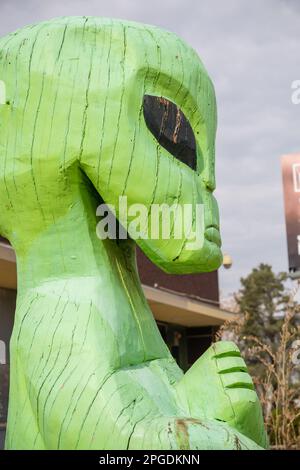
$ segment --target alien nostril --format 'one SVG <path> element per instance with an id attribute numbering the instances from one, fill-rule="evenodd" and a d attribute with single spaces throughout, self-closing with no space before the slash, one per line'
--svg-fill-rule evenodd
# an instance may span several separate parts
<path id="1" fill-rule="evenodd" d="M 211 181 L 206 181 L 208 180 L 204 181 L 204 185 L 206 190 L 211 193 L 215 190 L 215 184 Z"/>

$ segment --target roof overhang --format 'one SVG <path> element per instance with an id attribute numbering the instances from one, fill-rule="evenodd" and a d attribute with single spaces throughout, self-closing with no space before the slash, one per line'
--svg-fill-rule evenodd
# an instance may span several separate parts
<path id="1" fill-rule="evenodd" d="M 171 292 L 164 291 L 151 287 L 143 285 L 144 292 L 156 320 L 163 322 L 189 327 L 219 326 L 228 321 L 232 321 L 236 318 L 236 314 L 224 310 L 214 305 Z"/>

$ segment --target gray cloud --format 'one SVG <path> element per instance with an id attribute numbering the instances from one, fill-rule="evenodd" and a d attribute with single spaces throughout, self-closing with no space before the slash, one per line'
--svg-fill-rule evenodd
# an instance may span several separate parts
<path id="1" fill-rule="evenodd" d="M 224 295 L 238 288 L 240 276 L 244 275 L 261 261 L 269 262 L 277 270 L 287 270 L 287 259 L 279 156 L 285 153 L 300 151 L 299 133 L 300 107 L 291 104 L 291 81 L 300 78 L 298 58 L 300 50 L 300 5 L 298 0 L 230 0 L 187 0 L 183 3 L 176 0 L 150 0 L 112 0 L 108 2 L 93 0 L 71 0 L 45 2 L 34 0 L 1 0 L 0 34 L 3 35 L 26 24 L 62 15 L 87 15 L 110 16 L 156 24 L 180 35 L 197 50 L 215 83 L 219 110 L 219 126 L 217 142 L 217 195 L 220 206 L 224 250 L 232 255 L 235 264 L 231 271 L 220 270 L 221 289 Z"/>

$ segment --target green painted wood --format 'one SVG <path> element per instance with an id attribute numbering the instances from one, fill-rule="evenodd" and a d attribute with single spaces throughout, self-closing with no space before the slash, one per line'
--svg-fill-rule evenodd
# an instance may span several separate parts
<path id="1" fill-rule="evenodd" d="M 175 274 L 215 270 L 221 263 L 218 229 L 218 208 L 212 193 L 215 187 L 214 166 L 214 148 L 216 124 L 216 107 L 213 86 L 196 53 L 175 35 L 154 27 L 110 19 L 73 17 L 61 18 L 24 28 L 0 39 L 0 76 L 1 84 L 0 127 L 0 234 L 9 239 L 16 251 L 18 270 L 18 295 L 15 324 L 11 344 L 11 379 L 7 449 L 252 449 L 267 446 L 259 403 L 236 347 L 231 343 L 216 343 L 184 376 L 171 356 L 160 335 L 141 288 L 136 269 L 134 240 L 99 240 L 96 234 L 96 209 L 101 200 L 115 205 L 120 195 L 127 195 L 129 203 L 143 203 L 150 209 L 152 203 L 179 201 L 183 203 L 204 203 L 206 232 L 203 245 L 195 251 L 186 250 L 186 240 L 136 240 L 146 255 L 162 268 Z M 144 122 L 142 103 L 145 94 L 165 97 L 179 106 L 191 124 L 197 143 L 197 172 L 176 159 L 157 143 Z"/>

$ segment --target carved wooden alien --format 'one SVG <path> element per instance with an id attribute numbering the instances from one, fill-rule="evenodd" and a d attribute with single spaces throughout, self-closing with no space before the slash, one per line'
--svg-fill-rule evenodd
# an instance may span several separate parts
<path id="1" fill-rule="evenodd" d="M 184 376 L 161 337 L 143 294 L 136 270 L 135 255 L 136 242 L 154 263 L 169 273 L 188 273 L 215 270 L 221 263 L 218 211 L 214 196 L 214 147 L 216 124 L 216 107 L 213 86 L 197 54 L 175 35 L 154 27 L 107 19 L 78 17 L 57 19 L 22 29 L 0 40 L 0 76 L 6 95 L 0 107 L 0 233 L 9 239 L 16 251 L 18 268 L 18 297 L 15 323 L 11 344 L 11 373 L 9 415 L 6 449 L 256 449 L 267 445 L 260 406 L 253 385 L 237 347 L 233 343 L 221 342 L 213 345 Z M 96 234 L 96 208 L 102 201 L 116 206 L 120 195 L 128 196 L 128 204 L 141 203 L 150 209 L 152 204 L 172 203 L 203 204 L 205 208 L 203 242 L 197 249 L 187 250 L 185 239 L 99 240 Z M 175 103 L 189 122 L 195 138 L 195 157 L 184 158 L 155 138 L 145 119 L 150 97 L 160 97 L 168 103 Z"/>

